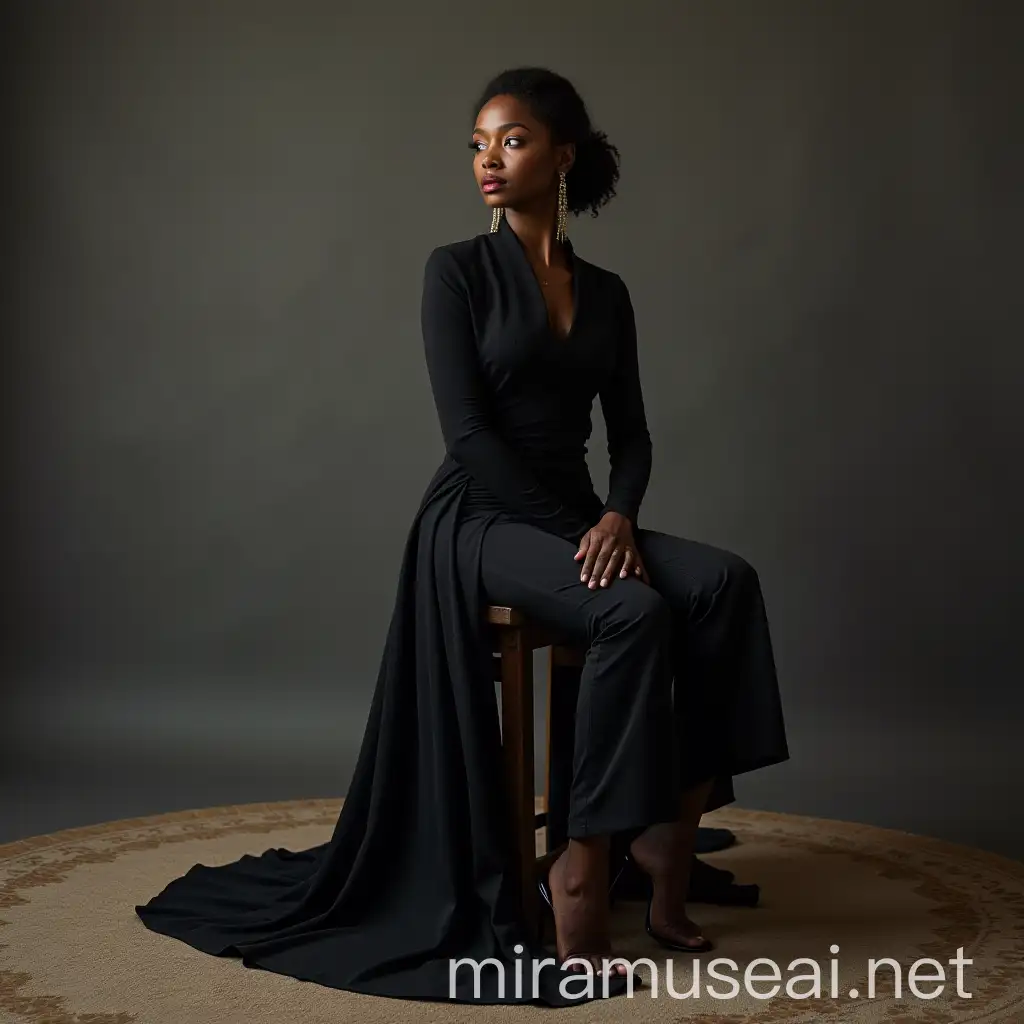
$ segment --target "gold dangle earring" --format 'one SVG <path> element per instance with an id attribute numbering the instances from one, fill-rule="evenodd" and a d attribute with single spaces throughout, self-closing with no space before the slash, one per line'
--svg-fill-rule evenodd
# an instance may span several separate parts
<path id="1" fill-rule="evenodd" d="M 568 213 L 566 179 L 566 175 L 563 170 L 560 174 L 558 194 L 556 237 L 559 242 L 565 241 L 567 234 L 566 230 Z"/>
<path id="2" fill-rule="evenodd" d="M 500 224 L 504 211 L 504 207 L 494 207 L 492 212 L 491 233 L 496 233 L 499 229 Z"/>

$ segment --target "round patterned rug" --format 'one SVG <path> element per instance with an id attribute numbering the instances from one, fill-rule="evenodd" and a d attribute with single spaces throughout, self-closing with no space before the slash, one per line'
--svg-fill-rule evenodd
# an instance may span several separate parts
<path id="1" fill-rule="evenodd" d="M 303 849 L 329 840 L 341 801 L 313 800 L 204 809 L 108 823 L 33 838 L 0 847 L 0 1020 L 14 1024 L 337 1024 L 341 1021 L 455 1022 L 551 1020 L 676 1022 L 691 1019 L 707 1024 L 870 1024 L 958 1024 L 963 1021 L 1024 1023 L 1024 864 L 972 849 L 864 825 L 726 808 L 706 817 L 705 823 L 734 829 L 740 843 L 707 859 L 762 887 L 762 904 L 755 909 L 694 906 L 691 912 L 716 941 L 716 951 L 698 959 L 682 953 L 672 960 L 644 934 L 642 905 L 619 903 L 614 911 L 615 948 L 630 959 L 650 958 L 638 971 L 647 984 L 631 995 L 556 1011 L 531 1007 L 490 1007 L 384 1000 L 324 988 L 207 955 L 145 929 L 132 910 L 193 864 L 225 862 L 272 847 Z M 872 985 L 870 959 L 878 963 Z"/>

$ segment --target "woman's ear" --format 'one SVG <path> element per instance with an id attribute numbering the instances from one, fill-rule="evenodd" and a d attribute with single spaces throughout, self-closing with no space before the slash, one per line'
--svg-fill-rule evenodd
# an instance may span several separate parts
<path id="1" fill-rule="evenodd" d="M 570 143 L 561 148 L 557 162 L 557 171 L 568 174 L 572 167 L 575 161 L 575 144 Z"/>

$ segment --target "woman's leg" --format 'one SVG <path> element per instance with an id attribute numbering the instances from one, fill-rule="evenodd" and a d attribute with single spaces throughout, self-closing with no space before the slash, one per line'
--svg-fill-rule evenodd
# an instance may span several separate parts
<path id="1" fill-rule="evenodd" d="M 631 844 L 634 859 L 654 880 L 652 927 L 670 937 L 695 939 L 700 931 L 685 917 L 685 902 L 697 825 L 716 783 L 719 792 L 732 789 L 725 781 L 737 773 L 785 760 L 788 756 L 775 664 L 758 574 L 745 559 L 729 551 L 655 531 L 638 530 L 636 539 L 653 586 L 664 597 L 672 612 L 673 707 L 677 733 L 683 796 L 677 825 L 651 827 Z"/>
<path id="2" fill-rule="evenodd" d="M 701 782 L 712 776 L 722 779 L 789 759 L 774 653 L 758 573 L 744 558 L 730 551 L 656 531 L 637 530 L 637 541 L 652 583 L 670 607 L 672 615 L 672 662 L 675 679 L 674 704 L 683 784 Z"/>
<path id="3" fill-rule="evenodd" d="M 687 787 L 681 797 L 678 821 L 651 825 L 631 843 L 630 851 L 637 864 L 653 881 L 650 918 L 652 930 L 682 945 L 700 946 L 704 940 L 699 927 L 686 916 L 686 905 L 697 826 L 711 790 L 711 780 Z"/>
<path id="4" fill-rule="evenodd" d="M 488 527 L 482 551 L 482 583 L 489 602 L 517 607 L 532 618 L 562 631 L 569 639 L 587 648 L 578 697 L 566 852 L 553 866 L 550 874 L 560 957 L 576 952 L 601 955 L 608 953 L 608 838 L 611 833 L 675 819 L 679 809 L 678 764 L 672 715 L 671 616 L 669 606 L 656 590 L 636 579 L 618 580 L 609 588 L 592 590 L 582 583 L 573 545 L 526 524 L 498 522 Z"/>

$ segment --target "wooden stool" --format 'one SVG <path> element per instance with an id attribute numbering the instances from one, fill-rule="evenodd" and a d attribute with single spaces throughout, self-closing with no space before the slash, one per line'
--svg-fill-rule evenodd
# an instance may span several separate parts
<path id="1" fill-rule="evenodd" d="M 502 745 L 506 785 L 513 820 L 514 860 L 517 869 L 524 923 L 538 936 L 540 932 L 540 902 L 535 880 L 536 828 L 546 827 L 548 850 L 563 840 L 562 829 L 553 830 L 551 815 L 551 740 L 553 733 L 561 735 L 571 732 L 575 713 L 576 687 L 558 685 L 560 672 L 578 675 L 586 653 L 559 638 L 554 631 L 528 621 L 525 615 L 513 608 L 488 605 L 485 618 L 495 631 L 495 680 L 501 683 Z M 545 774 L 544 812 L 537 814 L 534 769 L 533 651 L 545 647 L 550 647 L 546 715 L 546 755 L 548 770 Z"/>

